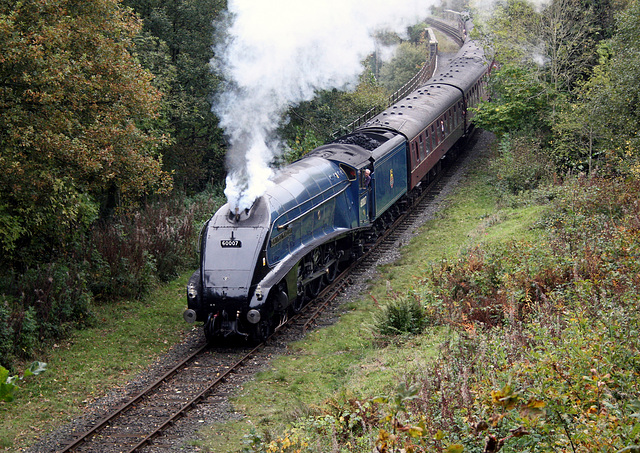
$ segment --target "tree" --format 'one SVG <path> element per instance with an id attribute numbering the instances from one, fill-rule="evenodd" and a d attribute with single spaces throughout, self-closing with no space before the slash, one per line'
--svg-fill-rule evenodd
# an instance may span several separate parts
<path id="1" fill-rule="evenodd" d="M 408 42 L 404 42 L 397 48 L 396 53 L 391 61 L 383 65 L 380 74 L 380 82 L 388 91 L 393 93 L 399 89 L 420 71 L 428 57 L 428 48 L 424 46 L 414 45 Z"/>
<path id="2" fill-rule="evenodd" d="M 597 62 L 597 42 L 603 39 L 605 31 L 594 6 L 582 0 L 553 0 L 538 10 L 533 4 L 525 0 L 507 0 L 497 4 L 491 17 L 486 24 L 477 27 L 488 48 L 492 50 L 498 61 L 509 64 L 519 64 L 529 67 L 537 67 L 541 75 L 555 91 L 570 91 L 578 80 L 584 79 L 590 68 Z M 600 0 L 602 4 L 608 0 Z"/>
<path id="3" fill-rule="evenodd" d="M 596 22 L 597 18 L 591 6 L 586 6 L 579 0 L 553 0 L 541 11 L 537 33 L 543 44 L 545 64 L 550 84 L 556 91 L 568 91 L 574 88 L 576 81 L 583 79 L 597 61 L 597 40 L 603 37 Z"/>
<path id="4" fill-rule="evenodd" d="M 536 131 L 550 131 L 550 122 L 551 104 L 554 95 L 548 85 L 540 77 L 538 69 L 516 64 L 504 64 L 498 69 L 494 69 L 490 82 L 491 102 L 481 102 L 476 110 L 478 114 L 473 118 L 474 123 L 480 127 L 500 135 L 519 132 L 532 133 Z"/>
<path id="5" fill-rule="evenodd" d="M 348 125 L 366 113 L 375 110 L 381 111 L 388 106 L 389 92 L 375 82 L 370 71 L 365 70 L 355 91 L 351 92 L 343 92 L 336 90 L 327 90 L 319 92 L 313 100 L 304 102 L 288 110 L 286 120 L 280 130 L 280 134 L 296 152 L 292 156 L 299 156 L 311 150 L 308 146 L 301 148 L 300 143 L 319 145 L 351 131 Z"/>
<path id="6" fill-rule="evenodd" d="M 552 152 L 557 164 L 563 167 L 590 166 L 591 160 L 597 153 L 593 143 L 599 133 L 593 126 L 602 112 L 601 105 L 590 105 L 583 102 L 587 97 L 583 87 L 599 57 L 598 44 L 609 31 L 603 8 L 611 0 L 554 0 L 539 8 L 524 0 L 507 0 L 498 4 L 491 18 L 478 28 L 487 48 L 500 63 L 500 68 L 493 72 L 491 83 L 491 102 L 481 104 L 475 120 L 476 124 L 500 134 L 521 133 L 537 136 L 542 146 Z"/>
<path id="7" fill-rule="evenodd" d="M 224 179 L 224 141 L 216 117 L 211 111 L 211 99 L 217 88 L 218 81 L 208 65 L 213 57 L 214 21 L 225 5 L 224 0 L 125 0 L 124 3 L 133 8 L 143 21 L 143 31 L 136 39 L 136 55 L 145 67 L 155 75 L 153 85 L 163 93 L 163 108 L 159 126 L 173 137 L 171 144 L 163 150 L 165 170 L 172 172 L 176 187 L 189 191 L 201 191 L 208 182 Z"/>
<path id="8" fill-rule="evenodd" d="M 603 154 L 612 158 L 620 170 L 637 175 L 640 174 L 640 138 L 637 133 L 640 128 L 640 57 L 640 2 L 633 0 L 625 11 L 618 16 L 616 33 L 608 44 L 600 47 L 601 62 L 594 70 L 588 82 L 582 86 L 576 107 L 578 111 L 594 112 L 581 121 L 588 124 L 593 150 L 592 154 Z"/>
<path id="9" fill-rule="evenodd" d="M 539 16 L 532 3 L 525 0 L 505 0 L 496 3 L 490 16 L 485 23 L 474 21 L 474 34 L 483 43 L 488 55 L 503 63 L 511 64 L 534 65 L 540 61 L 540 41 L 536 31 L 538 27 Z"/>
<path id="10" fill-rule="evenodd" d="M 95 219 L 99 207 L 127 206 L 149 193 L 170 190 L 170 178 L 161 168 L 162 163 L 159 151 L 165 140 L 161 132 L 154 130 L 149 120 L 158 114 L 160 94 L 151 84 L 152 77 L 129 53 L 141 23 L 116 0 L 44 0 L 37 2 L 5 1 L 0 4 L 0 248 L 4 258 L 12 257 L 28 263 L 32 257 L 42 261 L 65 248 L 76 233 Z M 19 246 L 21 250 L 20 257 L 15 253 Z"/>
<path id="11" fill-rule="evenodd" d="M 611 50 L 609 45 L 603 44 L 598 48 L 601 56 L 600 65 L 595 68 L 589 80 L 578 87 L 572 100 L 566 102 L 559 107 L 553 127 L 554 138 L 552 143 L 554 157 L 558 165 L 562 168 L 569 169 L 574 168 L 591 173 L 595 159 L 602 155 L 602 150 L 598 145 L 605 137 L 605 132 L 602 128 L 603 118 L 605 119 L 607 99 L 594 100 L 599 96 L 595 93 L 601 88 L 610 84 L 609 77 L 604 69 L 611 57 Z"/>

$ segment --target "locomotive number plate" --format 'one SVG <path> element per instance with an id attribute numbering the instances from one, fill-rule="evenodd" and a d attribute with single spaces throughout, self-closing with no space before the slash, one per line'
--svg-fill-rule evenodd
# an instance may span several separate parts
<path id="1" fill-rule="evenodd" d="M 221 247 L 226 248 L 241 248 L 242 244 L 240 240 L 221 240 L 220 243 L 221 243 Z"/>

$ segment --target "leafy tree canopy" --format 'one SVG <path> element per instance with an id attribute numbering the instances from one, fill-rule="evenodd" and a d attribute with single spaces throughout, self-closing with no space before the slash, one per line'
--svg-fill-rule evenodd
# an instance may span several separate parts
<path id="1" fill-rule="evenodd" d="M 494 70 L 490 84 L 492 97 L 490 102 L 482 102 L 479 106 L 474 121 L 478 126 L 500 135 L 508 133 L 549 129 L 549 115 L 551 111 L 551 101 L 553 97 L 547 84 L 539 78 L 539 73 L 524 66 L 513 64 L 505 64 L 498 69 Z"/>
<path id="2" fill-rule="evenodd" d="M 617 32 L 607 44 L 600 47 L 600 64 L 595 68 L 589 81 L 582 86 L 578 100 L 573 107 L 574 111 L 582 112 L 589 125 L 588 134 L 582 129 L 574 128 L 573 132 L 584 140 L 588 137 L 594 153 L 601 153 L 616 159 L 619 168 L 625 171 L 630 171 L 636 175 L 640 174 L 640 138 L 638 134 L 640 125 L 640 2 L 633 0 L 625 10 L 618 15 Z"/>
<path id="3" fill-rule="evenodd" d="M 152 77 L 128 52 L 141 26 L 129 9 L 122 8 L 117 0 L 43 0 L 38 2 L 5 1 L 0 4 L 0 249 L 5 257 L 19 246 L 32 245 L 36 238 L 40 244 L 38 253 L 49 253 L 65 238 L 95 218 L 99 201 L 104 205 L 109 198 L 125 205 L 152 191 L 170 190 L 169 176 L 162 171 L 159 150 L 165 139 L 161 133 L 150 128 L 148 120 L 158 114 L 160 94 L 151 84 Z"/>
<path id="4" fill-rule="evenodd" d="M 421 45 L 414 45 L 408 42 L 404 42 L 397 47 L 395 55 L 391 61 L 382 66 L 380 73 L 380 83 L 390 92 L 395 92 L 411 79 L 414 75 L 418 73 L 428 57 L 428 47 Z"/>
<path id="5" fill-rule="evenodd" d="M 638 22 L 640 18 L 640 7 L 637 1 L 632 1 L 627 7 L 622 9 L 617 15 L 615 31 L 609 40 L 601 42 L 597 47 L 598 64 L 589 69 L 589 77 L 583 82 L 578 84 L 570 100 L 559 107 L 554 124 L 553 153 L 556 160 L 565 168 L 573 168 L 591 172 L 599 162 L 624 173 L 640 174 L 640 141 L 637 132 L 640 128 L 640 111 L 637 107 L 640 101 L 639 83 L 640 45 Z"/>
<path id="6" fill-rule="evenodd" d="M 482 127 L 500 134 L 521 133 L 543 137 L 542 146 L 548 146 L 555 161 L 564 167 L 586 164 L 596 154 L 593 149 L 594 128 L 590 127 L 597 114 L 595 106 L 584 105 L 580 107 L 575 102 L 586 97 L 577 91 L 591 75 L 593 66 L 598 62 L 600 45 L 604 37 L 610 33 L 608 15 L 612 0 L 554 0 L 540 7 L 525 0 L 505 0 L 497 3 L 491 17 L 484 23 L 479 23 L 474 33 L 484 40 L 486 49 L 500 64 L 492 73 L 491 88 L 491 102 L 481 104 L 475 122 Z"/>
<path id="7" fill-rule="evenodd" d="M 227 3 L 221 0 L 123 0 L 124 4 L 132 8 L 143 21 L 142 33 L 136 37 L 135 53 L 145 68 L 154 74 L 153 84 L 163 93 L 163 106 L 160 119 L 156 120 L 157 124 L 173 138 L 172 142 L 163 151 L 163 163 L 166 170 L 172 172 L 175 187 L 189 192 L 202 190 L 209 182 L 224 179 L 224 164 L 225 144 L 216 117 L 211 111 L 211 99 L 217 88 L 218 80 L 211 70 L 210 62 L 214 55 L 213 51 L 215 20 Z"/>

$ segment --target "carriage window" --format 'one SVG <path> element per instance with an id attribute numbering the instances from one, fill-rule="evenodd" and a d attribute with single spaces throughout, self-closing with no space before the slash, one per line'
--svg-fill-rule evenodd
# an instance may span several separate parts
<path id="1" fill-rule="evenodd" d="M 429 133 L 426 129 L 425 131 L 425 138 L 426 136 L 425 142 L 426 150 L 426 154 L 429 154 L 431 151 L 431 144 L 430 140 Z"/>
<path id="2" fill-rule="evenodd" d="M 416 162 L 420 162 L 420 160 L 417 143 L 414 141 L 412 144 L 413 149 L 415 157 Z"/>

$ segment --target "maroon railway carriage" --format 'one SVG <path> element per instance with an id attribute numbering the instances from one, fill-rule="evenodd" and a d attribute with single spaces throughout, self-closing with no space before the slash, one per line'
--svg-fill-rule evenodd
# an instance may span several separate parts
<path id="1" fill-rule="evenodd" d="M 486 63 L 483 51 L 472 41 L 467 41 L 453 59 L 441 69 L 437 67 L 435 76 L 425 84 L 363 125 L 359 130 L 365 130 L 371 128 L 383 128 L 397 132 L 405 136 L 409 143 L 409 189 L 413 188 L 426 178 L 429 172 L 437 172 L 440 161 L 461 137 L 470 132 L 473 113 L 469 110 L 486 96 L 486 79 L 489 67 Z"/>

